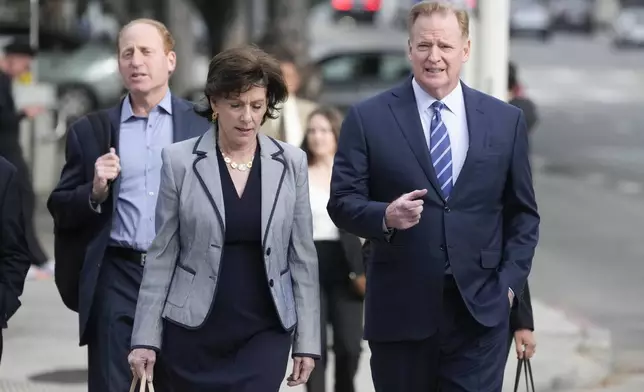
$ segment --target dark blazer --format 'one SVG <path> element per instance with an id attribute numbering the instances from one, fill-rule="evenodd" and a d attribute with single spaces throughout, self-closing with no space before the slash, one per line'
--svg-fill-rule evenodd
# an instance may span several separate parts
<path id="1" fill-rule="evenodd" d="M 90 207 L 89 199 L 91 194 L 95 162 L 101 154 L 88 118 L 84 116 L 73 123 L 68 131 L 66 147 L 66 160 L 59 182 L 48 199 L 47 206 L 58 227 L 73 229 L 84 227 L 96 234 L 87 248 L 85 260 L 80 279 L 79 312 L 79 329 L 81 346 L 86 344 L 85 332 L 90 313 L 98 276 L 105 251 L 109 241 L 113 214 L 116 207 L 114 201 L 118 199 L 120 177 L 116 179 L 111 189 L 110 195 L 103 206 L 107 207 L 99 215 Z M 202 135 L 209 127 L 208 120 L 195 114 L 192 103 L 172 96 L 173 125 L 175 142 L 181 141 Z M 108 113 L 112 127 L 112 139 L 118 156 L 121 104 L 109 109 Z"/>
<path id="2" fill-rule="evenodd" d="M 352 273 L 357 276 L 365 274 L 364 259 L 362 244 L 358 237 L 344 230 L 340 230 L 340 239 L 348 264 L 348 273 Z"/>
<path id="3" fill-rule="evenodd" d="M 23 292 L 25 278 L 31 264 L 31 258 L 27 246 L 24 233 L 24 219 L 22 213 L 19 180 L 16 168 L 4 158 L 0 157 L 0 328 L 6 328 L 8 321 L 21 305 L 19 298 Z"/>
<path id="4" fill-rule="evenodd" d="M 525 122 L 519 109 L 462 84 L 470 142 L 466 161 L 448 201 L 443 197 L 434 171 L 409 77 L 399 86 L 351 107 L 343 123 L 333 170 L 328 211 L 337 226 L 358 236 L 371 240 L 372 251 L 367 272 L 367 290 L 365 306 L 365 339 L 382 341 L 419 340 L 431 336 L 438 328 L 446 261 L 450 261 L 452 272 L 470 313 L 482 325 L 492 327 L 507 319 L 510 309 L 508 289 L 521 294 L 530 270 L 538 236 L 539 217 L 532 182 L 528 153 L 528 141 Z M 401 195 L 416 189 L 427 189 L 420 223 L 410 229 L 386 235 L 382 229 L 386 206 Z"/>
<path id="5" fill-rule="evenodd" d="M 20 121 L 24 118 L 24 114 L 16 109 L 12 89 L 12 78 L 8 75 L 0 71 L 0 156 L 6 157 L 11 162 L 18 159 L 22 159 L 19 139 Z"/>
<path id="6" fill-rule="evenodd" d="M 527 281 L 520 300 L 517 306 L 513 307 L 510 317 L 510 332 L 513 333 L 518 330 L 527 329 L 534 331 L 534 323 L 530 292 L 528 283 Z"/>

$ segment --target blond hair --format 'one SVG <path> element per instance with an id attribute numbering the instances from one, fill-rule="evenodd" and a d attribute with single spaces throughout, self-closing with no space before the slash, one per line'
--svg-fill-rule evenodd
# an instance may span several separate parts
<path id="1" fill-rule="evenodd" d="M 163 40 L 164 50 L 166 54 L 173 50 L 175 45 L 175 41 L 172 35 L 166 26 L 161 22 L 153 19 L 145 18 L 140 18 L 131 21 L 121 28 L 118 35 L 117 46 L 117 50 L 120 51 L 120 41 L 121 37 L 125 30 L 135 25 L 140 24 L 146 24 L 155 28 L 158 32 Z"/>
<path id="2" fill-rule="evenodd" d="M 410 32 L 417 19 L 421 16 L 430 16 L 435 13 L 439 13 L 444 15 L 452 13 L 456 16 L 463 38 L 469 38 L 469 13 L 464 9 L 455 5 L 451 2 L 434 0 L 425 0 L 414 5 L 409 12 L 408 21 L 408 28 Z M 486 0 L 490 2 L 495 0 Z"/>

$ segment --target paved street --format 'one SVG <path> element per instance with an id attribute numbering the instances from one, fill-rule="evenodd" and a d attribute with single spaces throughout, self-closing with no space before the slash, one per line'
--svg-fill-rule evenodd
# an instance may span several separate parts
<path id="1" fill-rule="evenodd" d="M 511 57 L 519 66 L 519 74 L 527 88 L 527 93 L 538 103 L 541 114 L 541 122 L 533 137 L 533 152 L 546 160 L 551 171 L 568 173 L 577 177 L 583 177 L 626 193 L 640 193 L 644 188 L 644 112 L 641 108 L 644 103 L 644 51 L 617 52 L 611 49 L 606 39 L 588 39 L 581 36 L 558 36 L 549 44 L 521 40 L 514 41 L 511 47 Z"/>
<path id="2" fill-rule="evenodd" d="M 561 36 L 546 44 L 518 41 L 513 42 L 510 55 L 518 64 L 528 92 L 538 102 L 542 120 L 533 137 L 533 153 L 539 157 L 535 161 L 549 180 L 538 183 L 538 196 L 543 219 L 538 261 L 535 265 L 531 280 L 536 294 L 547 301 L 552 301 L 612 330 L 617 351 L 615 359 L 619 371 L 642 371 L 644 367 L 644 308 L 639 304 L 644 295 L 644 272 L 641 222 L 644 218 L 644 202 L 642 196 L 644 184 L 644 112 L 641 108 L 644 101 L 644 51 L 616 52 L 609 47 L 605 39 L 597 38 L 588 40 L 580 36 Z"/>

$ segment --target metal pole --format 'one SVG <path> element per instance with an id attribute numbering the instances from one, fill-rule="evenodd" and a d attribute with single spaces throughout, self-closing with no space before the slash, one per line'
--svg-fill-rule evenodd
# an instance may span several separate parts
<path id="1" fill-rule="evenodd" d="M 30 0 L 30 44 L 33 48 L 38 49 L 39 43 L 39 0 Z M 29 126 L 30 130 L 30 138 L 29 142 L 30 152 L 30 181 L 34 181 L 35 175 L 35 165 L 37 145 L 37 128 L 35 119 L 31 118 Z M 31 69 L 31 83 L 33 84 L 37 83 L 38 77 L 38 60 L 36 59 L 32 62 Z"/>
<path id="2" fill-rule="evenodd" d="M 30 0 L 30 45 L 37 49 L 39 45 L 39 0 Z M 32 75 L 32 81 L 35 82 L 37 81 L 37 66 L 38 62 L 37 60 L 33 62 L 31 71 Z"/>
<path id="3" fill-rule="evenodd" d="M 509 38 L 510 0 L 487 0 L 478 2 L 479 15 L 478 44 L 481 81 L 480 89 L 489 94 L 505 101 L 507 100 L 507 85 L 509 54 Z"/>

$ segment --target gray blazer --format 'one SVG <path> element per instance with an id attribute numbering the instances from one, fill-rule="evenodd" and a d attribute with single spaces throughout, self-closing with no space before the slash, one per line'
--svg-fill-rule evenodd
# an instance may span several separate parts
<path id="1" fill-rule="evenodd" d="M 163 167 L 156 212 L 157 235 L 149 249 L 138 299 L 131 342 L 132 348 L 141 347 L 161 349 L 162 341 L 163 318 L 188 328 L 194 328 L 203 325 L 211 307 L 218 282 L 225 229 L 225 212 L 215 145 L 216 131 L 212 126 L 203 136 L 170 145 L 162 150 Z M 302 150 L 260 134 L 262 205 L 262 235 L 267 281 L 284 330 L 294 330 L 293 354 L 321 355 L 320 305 L 317 255 L 312 236 L 312 220 L 308 189 L 308 166 L 306 156 Z"/>

